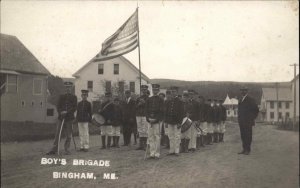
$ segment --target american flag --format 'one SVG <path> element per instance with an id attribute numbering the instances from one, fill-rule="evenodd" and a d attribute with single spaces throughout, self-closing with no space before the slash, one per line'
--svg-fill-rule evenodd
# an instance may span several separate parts
<path id="1" fill-rule="evenodd" d="M 136 10 L 133 15 L 131 15 L 127 21 L 116 31 L 113 35 L 106 39 L 102 45 L 102 49 L 101 51 L 95 58 L 96 61 L 111 59 L 116 57 L 127 53 L 135 49 L 138 45 L 138 10 Z"/>

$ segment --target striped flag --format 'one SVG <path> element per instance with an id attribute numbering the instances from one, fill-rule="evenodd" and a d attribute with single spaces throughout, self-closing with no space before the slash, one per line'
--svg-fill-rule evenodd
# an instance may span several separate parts
<path id="1" fill-rule="evenodd" d="M 100 53 L 95 57 L 95 61 L 98 61 L 111 59 L 127 53 L 135 49 L 138 45 L 138 10 L 136 10 L 133 15 L 131 15 L 129 19 L 116 31 L 113 35 L 106 39 L 102 45 L 102 49 Z"/>

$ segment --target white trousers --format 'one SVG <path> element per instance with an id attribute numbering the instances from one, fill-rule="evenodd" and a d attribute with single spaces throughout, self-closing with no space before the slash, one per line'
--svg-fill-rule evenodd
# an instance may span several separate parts
<path id="1" fill-rule="evenodd" d="M 83 149 L 88 149 L 89 147 L 89 133 L 88 122 L 78 122 L 79 137 L 80 139 L 80 148 Z"/>
<path id="2" fill-rule="evenodd" d="M 144 116 L 136 116 L 137 128 L 138 134 L 139 132 L 139 137 L 148 137 L 148 132 L 147 134 L 148 128 L 148 124 L 150 124 L 146 121 L 146 117 Z"/>
<path id="3" fill-rule="evenodd" d="M 207 122 L 200 122 L 200 127 L 202 130 L 201 135 L 207 135 L 208 129 Z"/>
<path id="4" fill-rule="evenodd" d="M 226 131 L 226 125 L 225 121 L 223 122 L 221 122 L 220 129 L 220 133 L 225 133 Z"/>
<path id="5" fill-rule="evenodd" d="M 157 123 L 151 124 L 149 122 L 148 133 L 148 141 L 150 148 L 150 156 L 153 157 L 160 157 L 160 142 L 161 132 L 160 134 L 161 127 L 161 123 Z"/>
<path id="6" fill-rule="evenodd" d="M 102 125 L 104 126 L 100 126 L 101 134 L 101 136 L 113 136 L 113 132 L 112 125 Z"/>
<path id="7" fill-rule="evenodd" d="M 178 125 L 177 124 L 171 125 L 173 124 L 168 124 L 168 135 L 170 143 L 170 148 L 169 153 L 179 153 L 179 149 L 181 140 L 180 139 L 181 133 L 180 129 L 177 128 Z"/>
<path id="8" fill-rule="evenodd" d="M 191 135 L 189 145 L 188 149 L 189 147 L 189 149 L 193 148 L 196 149 L 196 144 L 197 134 L 198 132 L 196 128 L 195 127 L 197 123 L 197 121 L 193 121 L 190 130 L 191 128 Z"/>
<path id="9" fill-rule="evenodd" d="M 214 133 L 220 133 L 220 123 L 215 123 L 213 124 L 214 126 Z"/>
<path id="10" fill-rule="evenodd" d="M 210 134 L 214 133 L 214 128 L 213 123 L 207 123 L 207 133 L 211 133 Z"/>
<path id="11" fill-rule="evenodd" d="M 112 126 L 112 136 L 120 136 L 120 126 Z"/>

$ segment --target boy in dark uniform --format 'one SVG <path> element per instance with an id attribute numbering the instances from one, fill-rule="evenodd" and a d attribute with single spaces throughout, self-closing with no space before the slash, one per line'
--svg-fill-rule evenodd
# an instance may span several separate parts
<path id="1" fill-rule="evenodd" d="M 148 123 L 146 120 L 146 102 L 148 98 L 147 92 L 148 90 L 148 86 L 146 85 L 142 85 L 141 87 L 142 91 L 142 95 L 136 99 L 136 119 L 137 129 L 139 136 L 139 148 L 138 146 L 137 150 L 142 150 L 146 149 L 148 135 L 147 130 L 148 132 Z"/>
<path id="2" fill-rule="evenodd" d="M 220 142 L 224 142 L 224 134 L 226 131 L 225 122 L 227 118 L 227 113 L 226 109 L 223 105 L 223 101 L 221 100 L 219 101 L 221 110 L 221 117 L 220 128 L 219 139 L 220 137 Z"/>
<path id="3" fill-rule="evenodd" d="M 208 106 L 205 102 L 205 100 L 203 96 L 199 96 L 199 121 L 200 127 L 202 131 L 201 132 L 200 137 L 198 137 L 198 143 L 197 145 L 201 147 L 204 147 L 204 141 L 206 137 L 208 131 L 207 122 L 207 116 Z"/>
<path id="4" fill-rule="evenodd" d="M 168 135 L 170 142 L 170 148 L 168 156 L 169 155 L 173 155 L 178 156 L 179 154 L 180 141 L 181 133 L 180 127 L 183 119 L 184 117 L 184 111 L 183 102 L 177 97 L 178 91 L 178 87 L 172 86 L 174 87 L 171 87 L 172 94 L 172 98 L 171 99 L 166 101 L 165 104 L 164 117 L 164 121 L 167 127 L 168 131 Z"/>
<path id="5" fill-rule="evenodd" d="M 69 147 L 70 149 L 70 144 L 72 132 L 72 124 L 75 118 L 74 115 L 75 110 L 76 112 L 77 106 L 77 98 L 75 95 L 71 94 L 71 91 L 73 84 L 72 82 L 64 82 L 66 93 L 62 95 L 60 95 L 59 100 L 57 106 L 57 111 L 59 115 L 58 118 L 56 130 L 55 137 L 52 149 L 46 154 L 49 155 L 56 154 L 56 153 L 58 149 L 58 143 L 60 135 L 60 131 L 62 128 L 65 132 L 66 136 L 66 140 L 64 145 L 65 153 L 65 154 L 69 155 L 70 154 Z M 64 122 L 63 124 L 61 123 Z"/>
<path id="6" fill-rule="evenodd" d="M 119 141 L 120 133 L 120 129 L 123 124 L 123 113 L 120 104 L 119 98 L 115 98 L 114 101 L 114 111 L 112 125 L 112 131 L 113 143 L 112 147 L 116 147 L 119 148 Z"/>
<path id="7" fill-rule="evenodd" d="M 214 117 L 213 104 L 211 99 L 208 99 L 208 104 L 207 108 L 208 106 L 207 113 L 207 124 L 208 128 L 207 135 L 207 143 L 208 145 L 212 145 L 213 139 L 214 127 L 213 125 L 214 121 Z"/>
<path id="8" fill-rule="evenodd" d="M 87 101 L 88 94 L 88 90 L 81 90 L 82 94 L 81 93 L 82 101 L 79 102 L 77 106 L 77 110 L 76 121 L 78 122 L 78 126 L 80 142 L 80 151 L 84 151 L 87 152 L 89 148 L 89 132 L 88 123 L 91 122 L 92 114 L 91 102 Z"/>
<path id="9" fill-rule="evenodd" d="M 152 84 L 153 96 L 149 98 L 146 102 L 146 119 L 149 124 L 148 135 L 148 139 L 150 147 L 150 158 L 157 158 L 157 160 L 160 156 L 160 132 L 161 128 L 160 127 L 163 115 L 163 101 L 159 97 L 158 95 L 160 86 L 157 84 Z"/>
<path id="10" fill-rule="evenodd" d="M 199 105 L 197 101 L 195 99 L 195 91 L 193 90 L 188 90 L 188 91 L 190 98 L 187 104 L 187 117 L 191 119 L 192 121 L 192 125 L 190 129 L 191 129 L 191 134 L 189 146 L 189 150 L 193 152 L 196 151 L 196 142 L 198 130 L 196 128 L 198 125 L 199 115 Z"/>
<path id="11" fill-rule="evenodd" d="M 103 116 L 105 120 L 105 122 L 101 127 L 100 125 L 102 144 L 102 148 L 100 149 L 109 149 L 111 145 L 112 131 L 112 123 L 114 116 L 114 106 L 112 100 L 112 96 L 111 92 L 106 92 L 105 95 L 104 100 L 101 106 L 101 109 L 97 112 L 99 112 L 99 114 Z M 106 143 L 106 136 L 107 138 L 107 146 Z"/>
<path id="12" fill-rule="evenodd" d="M 216 99 L 214 99 L 213 102 L 213 108 L 212 106 L 213 110 L 213 121 L 214 131 L 213 135 L 214 139 L 214 143 L 218 143 L 219 141 L 219 125 L 221 118 L 220 120 L 221 110 L 218 104 L 218 100 Z"/>

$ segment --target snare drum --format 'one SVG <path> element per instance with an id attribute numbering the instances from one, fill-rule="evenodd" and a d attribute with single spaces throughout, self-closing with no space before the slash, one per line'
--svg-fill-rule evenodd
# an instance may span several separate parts
<path id="1" fill-rule="evenodd" d="M 99 127 L 100 126 L 104 124 L 105 123 L 105 119 L 102 115 L 95 113 L 92 115 L 92 123 L 97 126 Z"/>
<path id="2" fill-rule="evenodd" d="M 181 133 L 183 133 L 187 131 L 191 126 L 192 124 L 192 120 L 191 120 L 187 117 L 185 117 L 182 122 L 181 127 Z"/>

